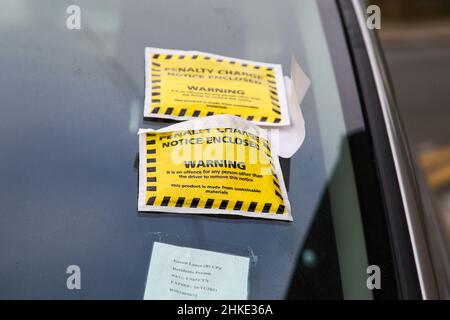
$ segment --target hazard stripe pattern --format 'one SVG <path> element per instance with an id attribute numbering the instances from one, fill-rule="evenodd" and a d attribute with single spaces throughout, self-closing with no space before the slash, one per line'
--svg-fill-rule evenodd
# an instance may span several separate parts
<path id="1" fill-rule="evenodd" d="M 197 59 L 211 60 L 210 56 L 190 55 L 155 54 L 152 55 L 151 72 L 152 79 L 151 96 L 152 96 L 150 110 L 150 114 L 159 114 L 183 117 L 198 117 L 213 116 L 216 112 L 208 111 L 194 110 L 189 113 L 185 108 L 178 110 L 174 110 L 172 106 L 163 107 L 163 101 L 154 97 L 161 97 L 161 81 L 160 79 L 161 65 L 158 60 L 184 59 L 199 60 Z M 266 116 L 256 117 L 252 116 L 248 116 L 246 120 L 267 123 L 281 123 L 281 111 L 275 79 L 274 69 L 271 67 L 264 67 L 257 65 L 252 65 L 245 63 L 241 63 L 236 60 L 219 58 L 215 61 L 222 63 L 228 63 L 232 65 L 238 64 L 243 67 L 252 68 L 256 70 L 264 70 L 266 74 L 270 97 L 273 107 L 270 111 L 274 114 L 270 117 Z"/>
<path id="2" fill-rule="evenodd" d="M 156 133 L 146 133 L 146 174 L 147 184 L 146 182 L 147 190 L 147 205 L 154 205 L 156 199 L 157 191 L 156 185 L 157 181 L 156 164 Z"/>

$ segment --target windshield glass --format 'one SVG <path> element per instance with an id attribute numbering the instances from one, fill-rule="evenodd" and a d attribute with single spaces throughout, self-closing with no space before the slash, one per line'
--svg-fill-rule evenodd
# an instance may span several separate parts
<path id="1" fill-rule="evenodd" d="M 65 2 L 13 0 L 4 2 L 0 14 L 1 107 L 0 112 L 0 298 L 95 298 L 142 299 L 154 241 L 251 257 L 249 299 L 318 298 L 373 298 L 366 286 L 368 261 L 355 180 L 347 137 L 356 129 L 346 126 L 344 114 L 322 16 L 337 20 L 338 14 L 333 4 L 327 12 L 321 12 L 316 1 L 289 1 L 282 5 L 277 1 L 229 1 L 225 3 L 202 1 L 108 1 L 78 1 L 81 12 L 81 30 L 69 30 L 66 25 L 67 7 Z M 306 139 L 300 150 L 290 159 L 282 159 L 281 163 L 291 203 L 294 222 L 198 216 L 166 213 L 142 214 L 137 213 L 137 180 L 138 128 L 158 128 L 166 126 L 167 122 L 143 120 L 144 88 L 144 50 L 146 46 L 161 48 L 204 51 L 237 58 L 283 64 L 283 74 L 289 74 L 291 55 L 295 56 L 313 82 L 302 104 L 306 127 Z M 68 290 L 66 286 L 68 265 L 79 265 L 83 276 L 82 290 Z"/>

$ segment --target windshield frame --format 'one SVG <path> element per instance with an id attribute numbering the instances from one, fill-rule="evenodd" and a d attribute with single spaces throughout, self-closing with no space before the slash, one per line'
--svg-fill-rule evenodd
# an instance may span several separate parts
<path id="1" fill-rule="evenodd" d="M 388 106 L 392 115 L 396 118 L 396 125 L 385 122 L 382 103 L 383 98 L 379 96 L 378 86 L 381 84 L 376 82 L 375 72 L 382 70 L 387 75 L 382 64 L 383 59 L 382 52 L 379 50 L 370 54 L 367 45 L 368 38 L 364 36 L 370 32 L 357 16 L 364 16 L 359 2 L 348 0 L 337 0 L 345 31 L 347 43 L 352 61 L 353 68 L 358 84 L 358 92 L 364 114 L 364 120 L 369 136 L 369 143 L 368 147 L 375 166 L 381 201 L 390 250 L 393 270 L 392 278 L 395 282 L 397 287 L 397 297 L 401 299 L 416 299 L 427 298 L 422 290 L 420 280 L 422 276 L 416 266 L 416 257 L 411 239 L 422 237 L 420 229 L 409 230 L 408 213 L 406 209 L 410 204 L 404 204 L 401 190 L 405 187 L 405 183 L 411 187 L 410 179 L 414 179 L 413 171 L 405 170 L 399 173 L 395 164 L 395 158 L 399 153 L 403 155 L 404 166 L 408 167 L 409 150 L 404 139 L 399 139 L 396 143 L 396 150 L 392 149 L 392 139 L 388 134 L 388 126 L 396 133 L 396 137 L 403 137 L 403 131 L 395 108 L 392 104 Z M 383 85 L 387 91 L 391 88 L 386 75 Z M 366 234 L 370 234 L 373 227 L 372 222 L 365 227 Z M 375 64 L 371 61 L 370 56 L 377 56 L 379 61 Z M 377 245 L 373 245 L 373 251 L 377 251 Z M 369 215 L 366 220 L 374 220 Z M 372 36 L 376 38 L 375 32 L 371 32 Z M 374 45 L 371 39 L 370 44 Z"/>

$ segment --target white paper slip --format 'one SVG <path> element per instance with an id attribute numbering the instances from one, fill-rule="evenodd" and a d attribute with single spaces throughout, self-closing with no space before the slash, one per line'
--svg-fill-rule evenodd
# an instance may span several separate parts
<path id="1" fill-rule="evenodd" d="M 248 287 L 249 258 L 245 257 L 192 248 L 171 245 L 158 242 L 154 242 L 150 264 L 144 296 L 144 300 L 192 300 L 196 299 L 207 300 L 229 300 L 233 299 L 242 300 L 247 299 Z"/>

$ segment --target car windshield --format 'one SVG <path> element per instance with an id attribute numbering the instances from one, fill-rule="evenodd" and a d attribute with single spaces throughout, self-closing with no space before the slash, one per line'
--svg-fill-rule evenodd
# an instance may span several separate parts
<path id="1" fill-rule="evenodd" d="M 66 2 L 14 0 L 3 2 L 0 17 L 1 106 L 0 115 L 0 298 L 95 298 L 142 299 L 154 241 L 251 257 L 248 297 L 253 299 L 316 298 L 372 298 L 372 292 L 366 287 L 368 258 L 357 186 L 348 141 L 359 129 L 354 118 L 362 117 L 360 113 L 349 114 L 345 110 L 335 68 L 346 69 L 350 90 L 356 90 L 337 8 L 333 2 L 287 1 L 283 5 L 278 1 L 117 1 L 79 1 L 81 24 L 79 31 L 67 29 Z M 289 75 L 291 56 L 295 57 L 311 80 L 312 84 L 301 106 L 306 125 L 306 139 L 300 150 L 291 159 L 280 159 L 292 208 L 293 222 L 164 213 L 137 213 L 137 182 L 138 128 L 162 128 L 167 122 L 144 120 L 144 48 L 148 47 L 204 51 L 237 58 L 282 64 L 284 74 Z M 66 268 L 71 265 L 79 266 L 83 275 L 82 290 L 68 290 Z M 339 67 L 332 58 L 333 50 L 343 53 Z M 326 40 L 330 32 L 336 41 Z"/>

